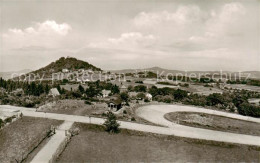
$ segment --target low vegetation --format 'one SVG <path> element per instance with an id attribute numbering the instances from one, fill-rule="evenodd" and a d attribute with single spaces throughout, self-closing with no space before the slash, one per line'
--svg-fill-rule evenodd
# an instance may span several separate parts
<path id="1" fill-rule="evenodd" d="M 239 145 L 214 142 L 210 142 L 203 140 L 197 140 L 174 137 L 141 132 L 122 129 L 120 133 L 112 135 L 104 131 L 104 127 L 102 126 L 90 125 L 78 123 L 74 125 L 80 129 L 80 134 L 74 137 L 60 156 L 56 162 L 121 162 L 122 160 L 125 162 L 163 162 L 188 162 L 239 162 L 243 161 L 248 162 L 259 162 L 259 151 L 255 148 L 243 145 Z"/>
<path id="2" fill-rule="evenodd" d="M 47 136 L 48 132 L 50 129 L 51 125 L 58 125 L 62 122 L 61 121 L 39 118 L 27 117 L 23 117 L 0 130 L 0 162 L 21 162 L 34 148 L 45 136 Z M 37 127 L 34 126 L 37 125 Z"/>
<path id="3" fill-rule="evenodd" d="M 241 120 L 226 117 L 202 113 L 190 112 L 175 112 L 173 113 L 169 113 L 164 116 L 167 119 L 173 122 L 175 122 L 182 125 L 193 126 L 191 127 L 201 128 L 220 131 L 236 133 L 240 134 L 253 135 L 260 136 L 260 126 L 258 123 Z"/>

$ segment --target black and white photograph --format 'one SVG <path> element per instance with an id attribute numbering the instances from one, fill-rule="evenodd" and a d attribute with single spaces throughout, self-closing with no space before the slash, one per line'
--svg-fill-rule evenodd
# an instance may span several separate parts
<path id="1" fill-rule="evenodd" d="M 167 162 L 171 163 L 202 162 L 260 162 L 260 0 L 255 0 L 0 0 L 0 163 L 80 163 L 87 162 L 112 163 Z"/>

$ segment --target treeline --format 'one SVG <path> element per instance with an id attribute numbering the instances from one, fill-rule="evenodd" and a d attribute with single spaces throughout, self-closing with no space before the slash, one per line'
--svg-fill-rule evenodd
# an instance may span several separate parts
<path id="1" fill-rule="evenodd" d="M 94 100 L 93 98 L 97 97 L 98 96 L 102 95 L 102 90 L 110 90 L 111 92 L 111 94 L 118 94 L 120 91 L 118 86 L 110 83 L 102 82 L 98 80 L 99 81 L 93 82 L 89 82 L 88 85 L 89 87 L 85 89 L 83 86 L 79 85 L 78 89 L 75 91 L 68 91 L 60 87 L 60 85 L 57 85 L 57 88 L 60 93 L 62 96 L 62 98 L 67 98 L 65 99 L 74 98 L 81 98 L 83 94 L 84 95 L 92 100 Z"/>
<path id="2" fill-rule="evenodd" d="M 50 86 L 46 83 L 34 82 L 24 82 L 9 80 L 5 80 L 1 78 L 0 79 L 0 88 L 4 88 L 7 92 L 11 92 L 16 90 L 18 89 L 22 89 L 26 95 L 29 95 L 38 96 L 44 93 L 48 94 L 49 90 L 50 90 Z"/>
<path id="3" fill-rule="evenodd" d="M 188 82 L 203 83 L 211 83 L 215 82 L 212 78 L 208 77 L 192 78 L 193 77 L 181 76 L 168 76 L 168 80 L 171 80 L 176 81 L 176 80 L 184 82 Z"/>
<path id="4" fill-rule="evenodd" d="M 229 80 L 228 79 L 227 84 L 243 84 L 255 86 L 260 86 L 260 80 L 249 79 L 247 80 Z"/>
<path id="5" fill-rule="evenodd" d="M 208 96 L 189 93 L 188 91 L 183 90 L 179 89 L 167 88 L 168 87 L 162 88 L 158 88 L 154 86 L 147 91 L 152 95 L 154 100 L 161 102 L 169 103 L 174 102 L 180 102 L 184 104 L 190 105 L 201 106 L 205 107 L 206 106 L 211 106 L 216 107 L 220 109 L 227 110 L 234 112 L 236 107 L 239 114 L 249 116 L 256 117 L 260 117 L 260 106 L 253 105 L 248 102 L 249 97 L 250 98 L 260 98 L 260 94 L 255 92 L 251 92 L 244 90 L 238 90 L 231 93 L 232 92 L 224 92 L 223 94 L 215 93 L 208 95 Z"/>

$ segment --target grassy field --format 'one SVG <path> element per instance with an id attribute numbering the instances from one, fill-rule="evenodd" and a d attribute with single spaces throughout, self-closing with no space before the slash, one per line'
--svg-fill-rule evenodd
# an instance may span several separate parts
<path id="1" fill-rule="evenodd" d="M 118 134 L 115 135 L 104 132 L 102 127 L 92 125 L 76 124 L 75 126 L 80 128 L 80 134 L 74 137 L 60 156 L 56 162 L 186 162 L 190 161 L 195 162 L 202 161 L 202 162 L 225 161 L 223 162 L 231 161 L 235 162 L 242 161 L 250 161 L 259 162 L 259 148 L 240 145 L 228 144 L 213 142 L 180 138 L 169 136 L 165 136 L 140 132 L 135 131 L 123 130 Z"/>
<path id="2" fill-rule="evenodd" d="M 64 100 L 59 100 L 55 102 L 49 103 L 42 106 L 37 111 L 44 112 L 73 115 L 88 116 L 100 117 L 104 117 L 103 114 L 104 113 L 108 110 L 107 104 L 103 102 L 97 103 L 93 105 L 91 105 L 85 104 L 83 100 L 75 100 L 68 99 Z M 131 118 L 134 117 L 134 122 L 148 124 L 153 124 L 149 122 L 142 119 L 135 115 L 135 113 L 134 113 L 137 108 L 141 106 L 140 104 L 136 104 L 136 102 L 129 102 L 130 106 L 124 106 L 124 109 L 119 110 L 116 114 L 119 120 L 127 121 L 131 121 Z"/>
<path id="3" fill-rule="evenodd" d="M 243 90 L 241 89 L 255 91 L 256 92 L 260 92 L 260 87 L 256 86 L 247 85 L 243 84 L 228 84 L 224 86 L 228 88 Z"/>
<path id="4" fill-rule="evenodd" d="M 62 122 L 61 121 L 45 119 L 41 118 L 25 117 L 23 117 L 0 130 L 0 161 L 1 163 L 8 162 L 16 162 L 16 160 L 21 161 L 23 157 L 25 157 L 28 153 L 30 151 L 38 144 L 38 142 L 44 138 L 51 125 L 58 125 Z"/>
<path id="5" fill-rule="evenodd" d="M 165 118 L 171 121 L 177 122 L 178 120 L 179 124 L 195 127 L 208 129 L 221 131 L 237 133 L 243 134 L 254 135 L 260 136 L 260 125 L 257 123 L 234 119 L 221 116 L 207 114 L 201 113 L 183 112 L 180 112 L 176 113 L 169 113 L 165 115 Z"/>
<path id="6" fill-rule="evenodd" d="M 56 113 L 63 114 L 78 115 L 82 116 L 89 115 L 100 115 L 105 111 L 107 110 L 107 104 L 103 103 L 98 103 L 94 105 L 89 105 L 85 104 L 83 100 L 74 100 L 68 99 L 70 100 L 59 100 L 55 102 L 49 103 L 40 107 L 38 110 L 38 111 Z"/>

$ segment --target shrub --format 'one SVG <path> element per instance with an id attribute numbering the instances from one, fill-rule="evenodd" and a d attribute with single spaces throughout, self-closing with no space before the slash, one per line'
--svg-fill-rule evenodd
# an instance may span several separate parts
<path id="1" fill-rule="evenodd" d="M 137 120 L 133 117 L 132 116 L 131 121 L 135 121 Z"/>
<path id="2" fill-rule="evenodd" d="M 173 92 L 174 99 L 179 101 L 180 100 L 181 100 L 188 96 L 188 92 L 180 89 L 177 89 L 177 90 Z"/>
<path id="3" fill-rule="evenodd" d="M 85 104 L 89 105 L 93 104 L 91 102 L 86 100 L 85 103 Z"/>
<path id="4" fill-rule="evenodd" d="M 146 98 L 145 97 L 144 102 L 151 102 Z"/>
<path id="5" fill-rule="evenodd" d="M 147 90 L 146 86 L 142 85 L 137 85 L 139 86 L 135 86 L 134 89 L 135 92 L 146 92 L 146 88 Z"/>
<path id="6" fill-rule="evenodd" d="M 123 92 L 119 94 L 121 95 L 120 96 L 121 100 L 127 102 L 129 98 L 129 97 L 128 93 L 124 92 Z"/>
<path id="7" fill-rule="evenodd" d="M 4 124 L 4 122 L 1 118 L 0 121 L 0 129 Z"/>
<path id="8" fill-rule="evenodd" d="M 120 131 L 119 127 L 120 125 L 117 121 L 117 119 L 115 115 L 110 111 L 106 114 L 106 116 L 107 118 L 103 125 L 105 126 L 105 130 L 110 133 L 119 133 Z"/>
<path id="9" fill-rule="evenodd" d="M 143 84 L 143 81 L 135 81 L 135 83 Z"/>
<path id="10" fill-rule="evenodd" d="M 138 93 L 136 97 L 139 99 L 144 99 L 145 98 L 145 94 L 143 93 Z"/>
<path id="11" fill-rule="evenodd" d="M 207 101 L 207 105 L 212 106 L 219 104 L 224 104 L 224 100 L 221 94 L 216 93 L 212 93 L 214 94 L 210 94 L 206 99 Z"/>
<path id="12" fill-rule="evenodd" d="M 260 107 L 258 106 L 252 105 L 248 103 L 245 102 L 238 107 L 238 113 L 242 115 L 250 116 L 255 117 L 260 117 Z"/>

